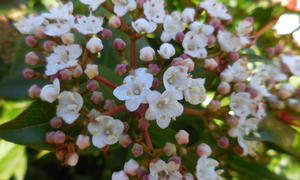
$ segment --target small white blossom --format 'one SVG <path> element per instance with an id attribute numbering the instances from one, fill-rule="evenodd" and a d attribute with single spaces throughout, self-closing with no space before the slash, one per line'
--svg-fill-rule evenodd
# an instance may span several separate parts
<path id="1" fill-rule="evenodd" d="M 147 21 L 147 20 L 143 18 L 140 18 L 132 22 L 132 26 L 136 32 L 141 33 L 151 33 L 155 31 L 157 27 L 157 24 L 153 22 L 149 21 Z"/>
<path id="2" fill-rule="evenodd" d="M 171 39 L 175 40 L 176 34 L 180 32 L 183 32 L 185 28 L 183 23 L 180 18 L 175 15 L 175 13 L 171 14 L 173 15 L 167 15 L 164 20 L 163 26 L 164 30 L 161 35 L 161 39 L 163 42 L 167 42 L 171 40 Z"/>
<path id="3" fill-rule="evenodd" d="M 142 103 L 146 103 L 146 97 L 150 91 L 150 89 L 152 85 L 153 79 L 153 75 L 149 73 L 145 72 L 148 70 L 145 68 L 140 68 L 135 71 L 135 75 L 128 75 L 124 80 L 124 84 L 114 89 L 113 93 L 115 97 L 116 97 L 120 100 L 125 101 L 126 108 L 130 111 L 134 111 L 138 109 L 138 108 Z"/>
<path id="4" fill-rule="evenodd" d="M 210 25 L 204 24 L 198 21 L 193 22 L 191 25 L 190 23 L 189 29 L 194 32 L 198 34 L 203 34 L 207 36 L 212 34 L 214 31 L 214 27 Z"/>
<path id="5" fill-rule="evenodd" d="M 112 180 L 129 180 L 129 178 L 123 170 L 122 171 L 114 172 L 112 175 Z"/>
<path id="6" fill-rule="evenodd" d="M 52 22 L 54 23 L 48 24 L 45 28 L 45 34 L 47 34 L 49 36 L 62 36 L 64 34 L 68 33 L 74 25 L 74 20 L 76 19 L 72 16 L 69 17 L 71 18 L 66 19 L 62 19 Z"/>
<path id="7" fill-rule="evenodd" d="M 100 52 L 103 48 L 103 45 L 101 39 L 97 38 L 98 37 L 94 37 L 90 39 L 86 45 L 86 48 L 92 53 L 96 53 Z"/>
<path id="8" fill-rule="evenodd" d="M 170 123 L 171 119 L 174 119 L 179 116 L 183 113 L 183 106 L 177 101 L 178 99 L 173 91 L 166 91 L 162 94 L 156 91 L 153 91 L 148 94 L 147 98 L 148 104 L 149 102 L 149 107 L 146 112 L 145 117 L 146 119 L 151 120 L 156 120 L 156 122 L 160 128 L 167 128 Z"/>
<path id="9" fill-rule="evenodd" d="M 274 64 L 262 64 L 259 66 L 258 73 L 264 80 L 271 80 L 276 82 L 281 81 L 283 81 L 287 79 L 287 75 L 284 73 L 282 71 L 279 66 L 280 66 L 278 62 L 278 64 L 272 63 Z"/>
<path id="10" fill-rule="evenodd" d="M 233 17 L 227 12 L 227 8 L 226 8 L 223 3 L 219 3 L 214 0 L 206 0 L 200 3 L 200 7 L 205 9 L 208 13 L 210 16 L 218 18 L 224 20 L 229 20 Z"/>
<path id="11" fill-rule="evenodd" d="M 135 10 L 137 5 L 135 0 L 112 0 L 112 2 L 114 5 L 114 12 L 119 16 L 124 16 L 128 11 L 132 11 Z"/>
<path id="12" fill-rule="evenodd" d="M 189 31 L 185 36 L 183 41 L 182 44 L 185 53 L 195 58 L 205 58 L 207 55 L 207 50 L 204 48 L 207 46 L 208 42 L 208 37 L 203 34 L 199 34 L 192 31 Z"/>
<path id="13" fill-rule="evenodd" d="M 218 31 L 218 33 L 217 38 L 222 50 L 226 52 L 236 52 L 240 50 L 243 46 L 243 45 L 240 38 L 239 37 L 235 35 L 230 32 L 226 31 Z"/>
<path id="14" fill-rule="evenodd" d="M 148 62 L 153 60 L 155 56 L 155 50 L 149 46 L 150 47 L 145 47 L 140 50 L 140 59 L 143 61 Z"/>
<path id="15" fill-rule="evenodd" d="M 186 23 L 190 23 L 194 21 L 195 16 L 196 12 L 194 8 L 185 8 L 182 13 L 182 20 Z"/>
<path id="16" fill-rule="evenodd" d="M 234 113 L 236 116 L 240 117 L 244 117 L 248 116 L 251 112 L 251 106 L 252 102 L 251 95 L 249 93 L 245 92 L 240 92 L 236 93 L 232 93 L 231 96 L 230 104 L 230 108 Z"/>
<path id="17" fill-rule="evenodd" d="M 176 52 L 174 46 L 172 44 L 168 43 L 165 43 L 161 45 L 159 50 L 158 51 L 158 52 L 162 58 L 167 59 L 169 59 L 174 56 Z"/>
<path id="18" fill-rule="evenodd" d="M 251 21 L 247 20 L 243 20 L 241 21 L 240 21 L 236 28 L 237 33 L 240 35 L 244 36 L 248 36 L 253 30 L 253 23 Z"/>
<path id="19" fill-rule="evenodd" d="M 94 11 L 103 3 L 106 1 L 104 0 L 80 0 L 80 2 L 84 4 L 89 5 L 90 8 Z"/>
<path id="20" fill-rule="evenodd" d="M 152 180 L 166 179 L 175 180 L 181 180 L 183 177 L 181 173 L 179 171 L 180 165 L 175 163 L 176 162 L 171 161 L 168 163 L 167 163 L 160 159 L 159 159 L 154 162 L 151 162 L 149 166 L 150 172 L 149 179 Z"/>
<path id="21" fill-rule="evenodd" d="M 143 5 L 144 13 L 147 19 L 154 22 L 159 24 L 163 23 L 164 19 L 166 15 L 164 8 L 164 0 L 149 0 L 145 2 L 144 3 Z"/>
<path id="22" fill-rule="evenodd" d="M 67 46 L 61 45 L 54 47 L 54 53 L 53 53 L 49 56 L 48 56 L 46 60 L 47 62 L 45 74 L 48 75 L 52 75 L 65 68 L 72 67 L 78 65 L 77 58 L 81 55 L 82 51 L 81 47 L 79 45 L 73 44 L 74 45 L 69 45 Z"/>
<path id="23" fill-rule="evenodd" d="M 93 145 L 99 148 L 102 148 L 106 146 L 106 145 L 110 145 L 114 144 L 118 142 L 124 130 L 124 124 L 120 120 L 112 118 L 111 116 L 103 116 L 101 115 L 97 117 L 95 122 L 90 122 L 88 125 L 88 130 L 92 136 L 92 141 Z"/>
<path id="24" fill-rule="evenodd" d="M 300 18 L 299 14 L 293 13 L 286 13 L 282 15 L 281 15 L 275 26 L 273 27 L 277 32 L 277 33 L 281 35 L 288 34 L 289 34 L 296 30 L 299 26 Z"/>
<path id="25" fill-rule="evenodd" d="M 73 18 L 73 14 L 72 16 L 73 10 L 73 3 L 71 2 L 69 2 L 65 4 L 60 4 L 60 6 L 58 7 L 53 7 L 51 8 L 49 13 L 43 13 L 42 16 L 48 19 L 53 20 L 60 20 L 64 19 L 64 20 Z"/>
<path id="26" fill-rule="evenodd" d="M 292 73 L 297 76 L 300 76 L 300 56 L 294 56 L 282 55 L 282 57 L 281 58 L 283 63 L 286 64 L 291 72 Z"/>
<path id="27" fill-rule="evenodd" d="M 191 104 L 196 105 L 202 103 L 206 98 L 206 91 L 204 86 L 205 80 L 206 79 L 199 78 L 197 79 L 191 79 L 191 83 L 189 87 L 185 90 L 184 91 L 184 96 L 185 100 Z"/>
<path id="28" fill-rule="evenodd" d="M 247 66 L 247 61 L 242 59 L 240 59 L 234 63 L 230 66 L 228 66 L 228 71 L 229 69 L 232 73 L 234 77 L 234 81 L 245 81 L 249 76 L 249 72 Z"/>
<path id="29" fill-rule="evenodd" d="M 48 101 L 46 102 L 52 103 L 58 98 L 60 91 L 60 84 L 59 79 L 56 78 L 53 82 L 53 84 L 49 84 L 44 86 L 41 91 L 40 96 L 40 98 L 44 101 Z"/>
<path id="30" fill-rule="evenodd" d="M 59 98 L 59 104 L 57 107 L 57 116 L 62 118 L 66 123 L 71 124 L 80 116 L 79 110 L 80 111 L 83 105 L 83 100 L 82 96 L 79 93 L 75 92 L 68 91 L 64 91 L 59 95 L 58 100 Z"/>
<path id="31" fill-rule="evenodd" d="M 35 34 L 42 25 L 45 20 L 42 16 L 36 16 L 32 14 L 25 18 L 21 19 L 21 20 L 16 23 L 15 22 L 15 27 L 23 34 Z"/>
<path id="32" fill-rule="evenodd" d="M 77 18 L 77 22 L 74 26 L 79 32 L 85 35 L 90 34 L 96 34 L 103 30 L 103 26 L 102 28 L 103 22 L 103 17 L 97 17 L 90 14 L 88 17 L 84 16 L 80 16 Z"/>
<path id="33" fill-rule="evenodd" d="M 198 159 L 196 169 L 196 175 L 197 179 L 202 180 L 220 180 L 222 179 L 220 175 L 222 172 L 222 170 L 217 170 L 216 172 L 215 168 L 220 164 L 216 160 L 212 158 L 208 158 L 207 156 L 203 156 Z"/>
<path id="34" fill-rule="evenodd" d="M 139 166 L 138 162 L 132 159 L 129 160 L 129 161 L 124 164 L 124 170 L 126 173 L 127 174 L 132 175 L 130 176 L 135 176 L 137 172 L 136 171 L 138 170 Z"/>

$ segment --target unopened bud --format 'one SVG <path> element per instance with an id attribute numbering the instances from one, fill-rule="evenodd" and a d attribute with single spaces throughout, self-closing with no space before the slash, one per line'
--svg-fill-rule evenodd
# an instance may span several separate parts
<path id="1" fill-rule="evenodd" d="M 99 52 L 103 49 L 103 45 L 101 39 L 97 38 L 98 37 L 94 37 L 90 39 L 87 43 L 86 47 L 90 52 L 95 54 Z"/>
<path id="2" fill-rule="evenodd" d="M 95 90 L 99 89 L 100 86 L 99 85 L 98 81 L 94 80 L 89 80 L 88 79 L 87 84 L 86 86 L 87 90 L 91 91 L 95 91 Z"/>
<path id="3" fill-rule="evenodd" d="M 182 32 L 178 32 L 175 37 L 176 41 L 180 43 L 181 42 L 184 40 L 185 34 Z"/>
<path id="4" fill-rule="evenodd" d="M 209 59 L 206 59 L 204 62 L 204 68 L 208 70 L 213 70 L 217 68 L 218 67 L 218 63 L 214 60 L 216 59 L 211 59 L 213 58 Z"/>
<path id="5" fill-rule="evenodd" d="M 137 174 L 137 170 L 139 167 L 138 161 L 137 163 L 135 160 L 131 159 L 129 161 L 124 164 L 124 168 L 123 168 L 126 174 L 127 174 L 131 176 L 135 176 Z"/>
<path id="6" fill-rule="evenodd" d="M 211 35 L 209 36 L 208 37 L 208 45 L 207 45 L 209 48 L 213 46 L 216 42 L 216 37 L 212 35 Z"/>
<path id="7" fill-rule="evenodd" d="M 61 131 L 56 131 L 54 137 L 54 143 L 57 144 L 63 144 L 65 141 L 65 137 L 66 139 L 65 133 Z"/>
<path id="8" fill-rule="evenodd" d="M 176 146 L 173 144 L 168 142 L 168 143 L 165 144 L 163 150 L 166 155 L 169 156 L 175 155 L 177 150 L 176 151 Z"/>
<path id="9" fill-rule="evenodd" d="M 79 158 L 79 155 L 76 153 L 75 152 L 67 154 L 66 159 L 66 161 L 67 165 L 71 166 L 75 166 L 78 162 Z"/>
<path id="10" fill-rule="evenodd" d="M 44 42 L 43 45 L 44 50 L 45 50 L 49 52 L 53 50 L 53 48 L 56 44 L 54 41 L 48 40 Z"/>
<path id="11" fill-rule="evenodd" d="M 227 148 L 229 146 L 229 142 L 228 138 L 223 136 L 224 137 L 220 137 L 218 140 L 218 146 L 222 148 Z"/>
<path id="12" fill-rule="evenodd" d="M 91 99 L 94 104 L 98 104 L 103 101 L 104 101 L 103 93 L 98 91 L 94 91 L 92 94 Z"/>
<path id="13" fill-rule="evenodd" d="M 231 89 L 231 88 L 230 84 L 224 81 L 222 81 L 219 85 L 217 89 L 219 93 L 224 95 L 230 93 Z"/>
<path id="14" fill-rule="evenodd" d="M 40 96 L 41 88 L 37 85 L 35 85 L 37 84 L 33 85 L 29 88 L 28 93 L 28 95 L 32 98 L 38 98 Z"/>
<path id="15" fill-rule="evenodd" d="M 236 127 L 238 125 L 239 121 L 239 119 L 237 117 L 233 116 L 229 116 L 226 121 L 229 126 L 232 127 Z"/>
<path id="16" fill-rule="evenodd" d="M 113 17 L 109 18 L 109 23 L 108 21 L 109 26 L 110 26 L 117 29 L 121 26 L 122 22 L 121 23 L 121 18 L 117 16 L 111 16 Z"/>
<path id="17" fill-rule="evenodd" d="M 126 44 L 124 40 L 117 38 L 119 39 L 115 39 L 113 43 L 114 48 L 118 51 L 120 51 L 120 52 L 125 50 L 126 46 Z"/>
<path id="18" fill-rule="evenodd" d="M 140 58 L 142 61 L 149 62 L 153 60 L 155 56 L 155 52 L 153 48 L 149 47 L 145 47 L 141 49 L 140 52 Z"/>
<path id="19" fill-rule="evenodd" d="M 248 88 L 247 92 L 249 93 L 252 99 L 253 99 L 258 96 L 258 91 L 256 89 L 252 88 Z"/>
<path id="20" fill-rule="evenodd" d="M 119 75 L 121 76 L 125 74 L 126 72 L 127 74 L 128 68 L 126 64 L 117 64 L 115 68 L 115 72 Z"/>
<path id="21" fill-rule="evenodd" d="M 34 36 L 30 35 L 29 35 L 25 37 L 25 41 L 26 45 L 28 45 L 30 47 L 36 47 L 38 45 L 38 41 L 37 40 Z"/>
<path id="22" fill-rule="evenodd" d="M 85 71 L 84 71 L 86 75 L 87 75 L 89 79 L 93 79 L 95 76 L 99 75 L 98 66 L 99 65 L 93 64 L 87 64 Z"/>
<path id="23" fill-rule="evenodd" d="M 115 101 L 111 99 L 106 99 L 104 104 L 103 109 L 109 111 L 113 111 L 117 106 Z"/>
<path id="24" fill-rule="evenodd" d="M 63 123 L 64 122 L 60 119 L 62 118 L 56 117 L 52 118 L 50 121 L 50 125 L 51 127 L 56 129 L 61 127 Z"/>
<path id="25" fill-rule="evenodd" d="M 96 121 L 96 117 L 98 117 L 101 113 L 95 109 L 92 109 L 87 115 L 87 116 L 89 120 L 89 121 L 93 122 Z"/>
<path id="26" fill-rule="evenodd" d="M 151 74 L 156 75 L 160 72 L 161 68 L 156 64 L 149 64 L 148 66 L 148 70 Z"/>
<path id="27" fill-rule="evenodd" d="M 119 143 L 123 148 L 127 148 L 131 143 L 132 145 L 132 140 L 130 136 L 126 134 L 124 136 L 123 134 L 120 138 Z"/>
<path id="28" fill-rule="evenodd" d="M 78 147 L 78 148 L 82 150 L 85 149 L 90 146 L 90 138 L 91 137 L 87 136 L 81 134 L 77 137 L 76 144 Z"/>
<path id="29" fill-rule="evenodd" d="M 236 61 L 240 58 L 240 56 L 238 52 L 230 52 L 229 57 L 231 60 Z"/>
<path id="30" fill-rule="evenodd" d="M 278 93 L 280 98 L 285 99 L 286 99 L 292 96 L 295 90 L 293 86 L 292 85 L 288 83 L 283 83 L 285 84 L 282 84 L 280 88 Z"/>
<path id="31" fill-rule="evenodd" d="M 224 71 L 220 73 L 220 78 L 222 81 L 231 82 L 233 81 L 234 77 L 233 72 L 229 69 L 225 69 Z"/>
<path id="32" fill-rule="evenodd" d="M 81 66 L 80 65 L 76 66 L 72 71 L 72 74 L 74 78 L 78 78 L 83 74 L 83 70 Z"/>
<path id="33" fill-rule="evenodd" d="M 188 132 L 184 130 L 180 130 L 175 136 L 177 143 L 181 145 L 186 144 L 190 143 L 189 142 L 189 134 Z"/>
<path id="34" fill-rule="evenodd" d="M 188 72 L 192 72 L 194 70 L 195 64 L 193 60 L 189 58 L 185 59 L 184 60 L 184 67 L 185 65 L 188 69 Z"/>
<path id="35" fill-rule="evenodd" d="M 61 38 L 62 42 L 67 45 L 72 44 L 73 44 L 75 40 L 74 39 L 74 34 L 72 33 L 66 33 L 62 35 Z"/>
<path id="36" fill-rule="evenodd" d="M 246 91 L 247 87 L 247 85 L 243 82 L 236 82 L 238 83 L 234 84 L 234 90 L 237 92 L 242 92 Z"/>
<path id="37" fill-rule="evenodd" d="M 144 151 L 143 150 L 143 146 L 139 144 L 135 143 L 132 149 L 132 153 L 134 157 L 138 157 L 142 155 Z"/>
<path id="38" fill-rule="evenodd" d="M 200 156 L 210 156 L 212 152 L 212 151 L 209 145 L 208 145 L 204 143 L 203 143 L 197 146 L 197 154 Z"/>
<path id="39" fill-rule="evenodd" d="M 33 69 L 29 68 L 25 68 L 23 71 L 23 77 L 26 79 L 30 79 L 34 77 L 35 73 Z"/>
<path id="40" fill-rule="evenodd" d="M 28 52 L 25 57 L 25 60 L 26 64 L 32 65 L 36 65 L 38 63 L 39 59 L 38 55 L 34 52 L 32 51 L 30 52 Z"/>
<path id="41" fill-rule="evenodd" d="M 72 80 L 72 78 L 73 74 L 71 70 L 67 69 L 63 69 L 63 70 L 59 72 L 60 78 L 62 80 Z"/>
<path id="42" fill-rule="evenodd" d="M 47 132 L 46 135 L 46 142 L 49 143 L 54 143 L 55 132 L 53 131 L 49 132 Z"/>
<path id="43" fill-rule="evenodd" d="M 208 108 L 211 112 L 217 112 L 221 107 L 220 101 L 216 100 L 212 100 L 208 105 L 207 109 Z"/>
<path id="44" fill-rule="evenodd" d="M 104 39 L 108 39 L 112 38 L 112 31 L 108 29 L 104 29 L 101 33 L 101 37 Z"/>

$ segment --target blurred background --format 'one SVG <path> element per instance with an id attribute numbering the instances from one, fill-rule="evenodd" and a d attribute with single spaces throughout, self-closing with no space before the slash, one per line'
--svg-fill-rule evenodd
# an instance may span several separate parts
<path id="1" fill-rule="evenodd" d="M 40 84 L 32 80 L 24 80 L 22 76 L 22 70 L 25 66 L 24 59 L 25 52 L 29 51 L 25 45 L 23 36 L 16 31 L 13 24 L 17 20 L 29 13 L 37 13 L 45 10 L 46 8 L 57 4 L 56 0 L 0 0 L 0 125 L 13 119 L 29 105 L 31 101 L 27 96 L 27 90 L 30 85 L 34 83 Z M 118 156 L 118 150 L 115 150 L 114 154 L 107 159 L 100 156 L 100 152 L 85 152 L 80 156 L 80 160 L 77 166 L 73 168 L 61 166 L 60 162 L 56 159 L 54 154 L 44 150 L 38 150 L 11 143 L 0 139 L 0 180 L 5 180 L 14 179 L 18 180 L 27 179 L 41 179 L 46 180 L 57 179 L 87 180 L 94 179 L 110 179 L 111 172 L 121 168 L 125 158 Z M 254 158 L 247 160 L 246 165 L 242 160 L 228 168 L 231 172 L 227 179 L 281 179 L 300 180 L 300 154 L 270 144 L 265 154 L 265 158 L 259 159 L 257 164 L 251 163 Z M 250 16 L 254 17 L 256 30 L 260 28 L 275 18 L 277 18 L 288 9 L 296 11 L 295 1 L 248 0 L 222 0 L 229 8 L 235 20 L 238 20 Z M 287 48 L 299 49 L 298 45 L 288 36 L 278 36 L 271 28 L 261 37 L 256 46 L 248 51 L 254 55 L 261 55 L 267 47 L 275 46 L 280 41 L 288 42 Z M 185 0 L 168 0 L 168 9 L 182 9 Z M 286 140 L 292 139 L 295 148 L 300 150 L 300 137 L 294 134 L 292 138 L 287 135 L 280 142 L 284 144 Z M 80 5 L 78 1 L 74 1 L 76 8 L 80 9 Z M 272 177 L 270 173 L 277 174 L 279 178 Z"/>

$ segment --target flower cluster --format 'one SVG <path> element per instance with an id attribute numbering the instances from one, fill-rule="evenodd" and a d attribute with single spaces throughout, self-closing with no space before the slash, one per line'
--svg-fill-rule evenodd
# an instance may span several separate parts
<path id="1" fill-rule="evenodd" d="M 26 36 L 25 40 L 27 45 L 36 49 L 26 55 L 26 63 L 33 67 L 24 69 L 23 74 L 25 78 L 42 78 L 52 82 L 40 88 L 37 84 L 28 89 L 30 97 L 57 104 L 56 115 L 49 123 L 54 130 L 46 133 L 46 142 L 55 144 L 57 158 L 67 165 L 73 166 L 77 164 L 79 151 L 88 148 L 91 144 L 102 151 L 109 151 L 109 146 L 118 144 L 125 148 L 131 148 L 132 157 L 144 156 L 148 160 L 146 164 L 132 158 L 124 164 L 124 169 L 112 174 L 112 179 L 118 180 L 133 177 L 140 179 L 195 179 L 216 180 L 221 179 L 222 170 L 215 170 L 219 164 L 217 160 L 210 157 L 212 151 L 207 144 L 190 144 L 187 130 L 181 130 L 175 135 L 176 143 L 165 142 L 164 148 L 153 146 L 149 131 L 150 126 L 157 126 L 162 129 L 171 128 L 175 120 L 184 114 L 194 115 L 209 124 L 208 129 L 217 141 L 220 148 L 234 148 L 239 155 L 255 155 L 258 141 L 249 140 L 249 136 L 259 138 L 258 125 L 267 115 L 267 105 L 283 110 L 286 103 L 299 112 L 300 103 L 297 99 L 300 95 L 300 91 L 288 82 L 290 76 L 300 76 L 300 56 L 283 53 L 282 49 L 275 48 L 273 57 L 281 57 L 268 64 L 260 64 L 257 72 L 250 68 L 251 62 L 244 56 L 240 54 L 240 50 L 252 46 L 255 40 L 252 17 L 241 21 L 232 29 L 226 29 L 233 19 L 224 5 L 214 0 L 202 1 L 194 7 L 188 7 L 180 11 L 168 12 L 164 0 L 79 0 L 90 9 L 89 15 L 75 14 L 72 2 L 53 7 L 48 12 L 37 15 L 32 14 L 16 23 L 17 29 Z M 102 69 L 104 65 L 95 60 L 101 58 L 101 54 L 106 51 L 111 51 L 111 46 L 121 60 L 115 67 L 115 76 L 123 77 L 123 84 L 116 84 L 106 79 Z M 190 152 L 200 156 L 194 169 L 186 169 L 181 161 L 181 156 L 187 156 Z M 137 47 L 137 41 L 155 37 L 160 47 L 148 45 Z M 105 9 L 110 13 L 106 16 L 95 16 L 100 7 Z M 67 130 L 70 127 L 80 128 L 80 132 L 74 137 Z M 115 35 L 117 31 L 128 35 L 130 42 Z M 44 72 L 39 72 L 33 68 L 38 64 L 45 64 Z M 117 118 L 117 113 L 128 111 L 127 119 Z M 208 76 L 198 75 L 200 71 L 216 77 L 212 83 Z M 213 132 L 216 127 L 227 130 L 217 135 Z M 216 118 L 221 120 L 226 124 L 221 126 L 213 122 Z M 112 91 L 102 90 L 101 85 L 111 87 Z M 83 37 L 85 41 L 77 44 L 78 39 Z M 130 60 L 125 54 L 130 49 Z M 143 136 L 137 139 L 137 130 Z M 208 98 L 206 90 L 213 94 Z M 166 162 L 164 157 L 169 157 Z M 43 53 L 45 60 L 41 57 Z"/>

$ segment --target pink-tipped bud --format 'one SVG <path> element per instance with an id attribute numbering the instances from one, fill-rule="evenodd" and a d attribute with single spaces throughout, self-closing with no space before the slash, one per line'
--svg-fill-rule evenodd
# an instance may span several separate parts
<path id="1" fill-rule="evenodd" d="M 176 146 L 173 144 L 168 142 L 168 143 L 165 144 L 163 148 L 164 153 L 168 156 L 176 155 L 176 150 L 177 152 Z"/>
<path id="2" fill-rule="evenodd" d="M 29 97 L 34 98 L 39 98 L 41 90 L 41 88 L 37 85 L 35 84 L 33 85 L 29 88 L 28 93 Z"/>
<path id="3" fill-rule="evenodd" d="M 72 70 L 72 75 L 74 78 L 78 78 L 83 74 L 83 70 L 81 66 L 79 65 L 77 66 L 73 69 Z"/>
<path id="4" fill-rule="evenodd" d="M 139 166 L 138 162 L 132 159 L 129 160 L 129 161 L 124 164 L 124 168 L 123 168 L 126 174 L 130 175 L 131 176 L 135 176 L 137 173 L 137 169 L 138 171 Z"/>
<path id="5" fill-rule="evenodd" d="M 92 94 L 91 99 L 94 104 L 100 104 L 100 102 L 104 101 L 103 93 L 98 91 L 94 91 Z"/>
<path id="6" fill-rule="evenodd" d="M 217 18 L 212 18 L 210 21 L 210 25 L 214 27 L 214 29 L 219 29 L 221 25 L 222 25 L 220 20 Z"/>
<path id="7" fill-rule="evenodd" d="M 180 58 L 185 59 L 190 58 L 190 56 L 184 53 L 181 55 L 180 54 Z"/>
<path id="8" fill-rule="evenodd" d="M 86 47 L 90 52 L 94 54 L 98 53 L 103 49 L 103 45 L 101 39 L 100 39 L 97 37 L 93 37 L 87 42 Z"/>
<path id="9" fill-rule="evenodd" d="M 292 96 L 295 91 L 294 87 L 290 84 L 289 83 L 286 83 L 282 84 L 279 90 L 278 94 L 280 98 L 285 99 L 286 99 Z"/>
<path id="10" fill-rule="evenodd" d="M 155 52 L 153 48 L 149 47 L 145 47 L 140 50 L 140 54 L 139 58 L 143 61 L 145 62 L 149 62 L 153 60 L 155 57 Z"/>
<path id="11" fill-rule="evenodd" d="M 251 22 L 249 23 L 254 23 L 254 18 L 250 16 L 248 17 L 246 17 L 245 20 Z"/>
<path id="12" fill-rule="evenodd" d="M 247 92 L 250 94 L 252 99 L 253 99 L 258 96 L 258 91 L 256 89 L 252 88 L 248 88 Z"/>
<path id="13" fill-rule="evenodd" d="M 38 63 L 39 59 L 38 55 L 34 52 L 32 51 L 30 52 L 28 52 L 25 57 L 25 60 L 26 64 L 32 65 L 36 65 Z"/>
<path id="14" fill-rule="evenodd" d="M 160 72 L 161 68 L 156 64 L 149 64 L 148 66 L 148 70 L 151 74 L 156 75 Z"/>
<path id="15" fill-rule="evenodd" d="M 136 0 L 137 6 L 139 8 L 143 8 L 143 4 L 147 1 L 145 0 Z"/>
<path id="16" fill-rule="evenodd" d="M 181 158 L 177 156 L 175 156 L 171 157 L 168 161 L 169 162 L 173 162 L 177 165 L 180 165 L 181 163 Z"/>
<path id="17" fill-rule="evenodd" d="M 126 134 L 125 134 L 121 136 L 119 142 L 119 143 L 123 148 L 127 148 L 131 143 L 132 145 L 132 140 L 130 136 Z"/>
<path id="18" fill-rule="evenodd" d="M 65 69 L 59 72 L 60 78 L 62 80 L 72 80 L 72 78 L 73 74 L 71 70 L 67 69 Z"/>
<path id="19" fill-rule="evenodd" d="M 133 146 L 132 151 L 132 153 L 134 157 L 138 157 L 142 155 L 144 151 L 143 148 L 143 146 L 139 144 L 135 143 Z"/>
<path id="20" fill-rule="evenodd" d="M 204 143 L 203 143 L 197 146 L 197 154 L 200 156 L 210 156 L 212 152 L 212 151 L 209 145 L 208 145 Z"/>
<path id="21" fill-rule="evenodd" d="M 184 40 L 185 34 L 182 32 L 178 32 L 175 37 L 175 40 L 180 43 L 181 42 Z"/>
<path id="22" fill-rule="evenodd" d="M 230 127 L 234 127 L 238 125 L 239 121 L 239 119 L 237 117 L 233 116 L 229 116 L 226 121 L 227 123 Z"/>
<path id="23" fill-rule="evenodd" d="M 232 82 L 234 78 L 233 72 L 229 69 L 225 69 L 224 71 L 220 73 L 220 79 L 223 81 L 228 82 Z"/>
<path id="24" fill-rule="evenodd" d="M 90 138 L 91 137 L 87 136 L 81 134 L 77 137 L 76 144 L 78 147 L 78 148 L 82 150 L 85 149 L 90 146 Z"/>
<path id="25" fill-rule="evenodd" d="M 122 26 L 121 18 L 117 16 L 111 16 L 113 17 L 109 18 L 109 23 L 108 21 L 109 26 L 110 26 L 117 29 L 120 28 L 121 24 Z"/>
<path id="26" fill-rule="evenodd" d="M 213 70 L 217 68 L 218 67 L 218 63 L 214 60 L 216 59 L 211 59 L 213 58 L 209 59 L 206 59 L 204 62 L 204 68 L 207 70 Z"/>
<path id="27" fill-rule="evenodd" d="M 238 52 L 230 52 L 229 57 L 231 60 L 236 61 L 240 58 L 240 56 Z"/>
<path id="28" fill-rule="evenodd" d="M 188 132 L 184 130 L 180 130 L 175 136 L 175 138 L 178 144 L 182 145 L 184 144 L 188 144 L 189 142 L 189 134 Z"/>
<path id="29" fill-rule="evenodd" d="M 86 88 L 90 91 L 94 91 L 98 89 L 99 89 L 100 86 L 99 85 L 98 81 L 94 80 L 88 80 L 87 83 Z"/>
<path id="30" fill-rule="evenodd" d="M 217 112 L 221 107 L 220 101 L 216 100 L 212 100 L 208 105 L 208 107 L 207 107 L 209 111 L 213 112 Z"/>
<path id="31" fill-rule="evenodd" d="M 49 40 L 48 40 L 44 42 L 43 45 L 44 50 L 45 50 L 49 52 L 53 50 L 53 48 L 56 44 L 56 42 Z"/>
<path id="32" fill-rule="evenodd" d="M 111 99 L 106 99 L 104 104 L 103 109 L 107 111 L 113 111 L 117 106 L 115 101 Z"/>
<path id="33" fill-rule="evenodd" d="M 124 40 L 117 38 L 119 39 L 115 39 L 113 43 L 114 48 L 118 51 L 120 52 L 125 50 L 126 46 L 126 44 Z"/>
<path id="34" fill-rule="evenodd" d="M 101 113 L 95 109 L 92 109 L 87 115 L 87 116 L 89 120 L 89 121 L 93 122 L 96 121 L 96 117 L 98 117 Z"/>
<path id="35" fill-rule="evenodd" d="M 50 120 L 50 125 L 51 127 L 56 129 L 61 127 L 63 123 L 62 119 L 58 117 L 55 117 Z"/>
<path id="36" fill-rule="evenodd" d="M 212 35 L 211 35 L 209 36 L 208 37 L 208 45 L 207 45 L 209 48 L 213 46 L 216 42 L 216 37 Z"/>
<path id="37" fill-rule="evenodd" d="M 156 78 L 154 78 L 152 83 L 152 87 L 155 88 L 157 88 L 159 85 L 159 80 Z"/>
<path id="38" fill-rule="evenodd" d="M 285 47 L 284 45 L 280 43 L 281 44 L 276 45 L 275 48 L 275 53 L 277 54 L 281 54 L 283 51 Z"/>
<path id="39" fill-rule="evenodd" d="M 66 33 L 62 35 L 61 38 L 62 42 L 67 45 L 72 44 L 73 44 L 75 40 L 74 35 L 73 33 Z"/>
<path id="40" fill-rule="evenodd" d="M 140 179 L 145 180 L 142 178 L 147 176 L 147 172 L 145 168 L 143 167 L 139 167 L 137 170 L 137 178 Z"/>
<path id="41" fill-rule="evenodd" d="M 45 138 L 47 143 L 54 143 L 54 138 L 55 140 L 54 136 L 55 138 L 55 132 L 53 131 L 48 132 L 46 133 L 46 137 Z"/>
<path id="42" fill-rule="evenodd" d="M 217 89 L 219 93 L 224 95 L 230 93 L 231 89 L 231 88 L 230 84 L 224 81 L 222 81 L 219 85 Z"/>
<path id="43" fill-rule="evenodd" d="M 184 59 L 180 57 L 177 57 L 173 59 L 171 63 L 172 66 L 184 66 L 185 65 L 184 60 Z"/>
<path id="44" fill-rule="evenodd" d="M 34 77 L 35 73 L 33 69 L 29 68 L 25 68 L 23 71 L 23 77 L 26 79 L 30 79 Z"/>
<path id="45" fill-rule="evenodd" d="M 222 148 L 228 148 L 229 144 L 229 142 L 228 138 L 223 136 L 224 137 L 220 137 L 218 140 L 218 146 Z"/>
<path id="46" fill-rule="evenodd" d="M 65 141 L 66 137 L 64 132 L 60 131 L 56 131 L 54 137 L 54 143 L 57 144 L 63 144 Z"/>
<path id="47" fill-rule="evenodd" d="M 237 92 L 242 92 L 246 91 L 247 87 L 247 85 L 245 83 L 241 82 L 237 82 L 234 86 L 234 90 Z"/>
<path id="48" fill-rule="evenodd" d="M 95 76 L 99 75 L 98 66 L 97 64 L 87 64 L 85 71 L 84 71 L 86 75 L 87 75 L 89 79 L 93 79 Z"/>
<path id="49" fill-rule="evenodd" d="M 25 42 L 27 46 L 32 47 L 36 47 L 38 45 L 38 41 L 37 40 L 34 36 L 30 35 L 29 35 L 25 37 Z"/>
<path id="50" fill-rule="evenodd" d="M 195 64 L 193 60 L 189 58 L 185 59 L 184 60 L 184 67 L 185 65 L 188 69 L 188 72 L 192 72 L 194 70 Z"/>
<path id="51" fill-rule="evenodd" d="M 128 68 L 126 64 L 117 64 L 115 68 L 115 72 L 119 75 L 121 76 L 127 73 L 128 72 Z"/>
<path id="52" fill-rule="evenodd" d="M 101 37 L 104 39 L 111 39 L 112 37 L 112 31 L 108 29 L 104 29 L 101 33 Z"/>
<path id="53" fill-rule="evenodd" d="M 80 156 L 76 153 L 75 152 L 67 154 L 66 159 L 66 164 L 70 166 L 74 166 L 78 163 L 79 157 Z"/>

